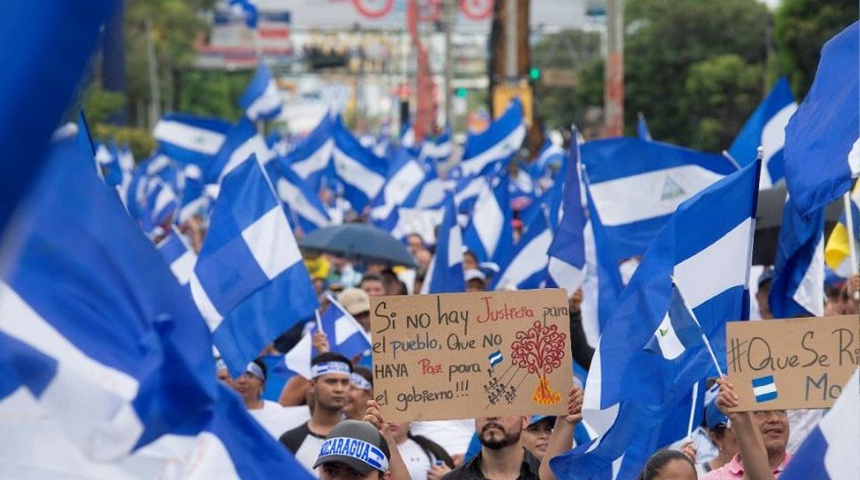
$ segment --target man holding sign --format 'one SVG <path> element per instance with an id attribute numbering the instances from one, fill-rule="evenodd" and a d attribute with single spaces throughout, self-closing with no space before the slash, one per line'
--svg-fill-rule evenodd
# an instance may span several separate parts
<path id="1" fill-rule="evenodd" d="M 747 412 L 731 411 L 741 405 L 732 383 L 723 377 L 718 380 L 720 387 L 720 393 L 716 401 L 717 407 L 728 417 L 741 451 L 734 456 L 729 463 L 705 475 L 704 480 L 723 480 L 749 478 L 768 478 L 771 473 L 775 478 L 783 471 L 792 456 L 786 451 L 789 435 L 789 425 L 786 410 L 778 409 Z"/>

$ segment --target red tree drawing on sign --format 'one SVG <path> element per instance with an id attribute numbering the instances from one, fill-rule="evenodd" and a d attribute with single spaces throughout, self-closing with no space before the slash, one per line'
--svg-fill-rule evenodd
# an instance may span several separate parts
<path id="1" fill-rule="evenodd" d="M 551 389 L 548 378 L 549 374 L 561 365 L 561 361 L 564 356 L 566 334 L 558 332 L 557 325 L 544 326 L 537 320 L 528 331 L 520 331 L 515 334 L 515 341 L 511 344 L 512 354 L 512 362 L 519 367 L 525 369 L 532 374 L 537 373 L 539 377 L 539 382 L 532 397 L 533 401 L 541 405 L 557 404 L 561 399 L 561 395 Z"/>

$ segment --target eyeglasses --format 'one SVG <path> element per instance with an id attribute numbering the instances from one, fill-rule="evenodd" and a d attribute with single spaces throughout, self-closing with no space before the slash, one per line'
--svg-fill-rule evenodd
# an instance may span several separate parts
<path id="1" fill-rule="evenodd" d="M 757 418 L 762 419 L 769 417 L 772 413 L 781 418 L 786 417 L 787 413 L 786 410 L 759 410 L 757 411 L 752 411 L 753 415 Z"/>

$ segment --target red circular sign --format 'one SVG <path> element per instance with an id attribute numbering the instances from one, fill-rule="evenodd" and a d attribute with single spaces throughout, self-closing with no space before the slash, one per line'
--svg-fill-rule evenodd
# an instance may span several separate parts
<path id="1" fill-rule="evenodd" d="M 459 7 L 462 13 L 472 20 L 482 20 L 488 18 L 492 15 L 494 0 L 460 0 Z"/>
<path id="2" fill-rule="evenodd" d="M 392 9 L 394 4 L 394 0 L 353 0 L 353 4 L 360 14 L 367 18 L 378 19 L 387 15 Z"/>

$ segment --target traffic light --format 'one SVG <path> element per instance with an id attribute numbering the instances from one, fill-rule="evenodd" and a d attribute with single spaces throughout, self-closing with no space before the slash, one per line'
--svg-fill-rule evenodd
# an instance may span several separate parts
<path id="1" fill-rule="evenodd" d="M 537 81 L 539 80 L 541 76 L 541 72 L 540 68 L 536 67 L 531 67 L 529 72 L 529 76 L 532 81 Z"/>
<path id="2" fill-rule="evenodd" d="M 466 98 L 468 95 L 468 90 L 465 88 L 458 88 L 456 91 L 456 96 L 460 98 Z"/>

